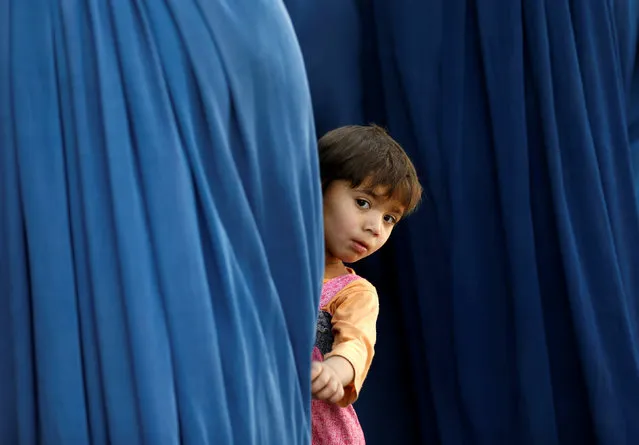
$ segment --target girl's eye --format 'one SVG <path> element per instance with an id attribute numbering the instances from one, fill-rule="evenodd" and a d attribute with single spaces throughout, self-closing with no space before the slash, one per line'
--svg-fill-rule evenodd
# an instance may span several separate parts
<path id="1" fill-rule="evenodd" d="M 370 204 L 368 201 L 361 199 L 356 199 L 357 206 L 363 209 L 367 209 L 370 208 Z"/>
<path id="2" fill-rule="evenodd" d="M 398 219 L 391 215 L 385 215 L 384 218 L 385 222 L 386 222 L 390 224 L 396 224 Z"/>

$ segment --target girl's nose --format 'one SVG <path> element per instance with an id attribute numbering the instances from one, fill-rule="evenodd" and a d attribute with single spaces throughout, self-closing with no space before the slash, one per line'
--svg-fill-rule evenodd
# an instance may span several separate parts
<path id="1" fill-rule="evenodd" d="M 367 222 L 366 230 L 372 233 L 376 237 L 380 235 L 383 221 L 383 218 L 370 218 Z"/>

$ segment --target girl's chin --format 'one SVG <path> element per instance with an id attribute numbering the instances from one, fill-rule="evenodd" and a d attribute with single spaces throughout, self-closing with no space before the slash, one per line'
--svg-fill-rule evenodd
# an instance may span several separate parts
<path id="1" fill-rule="evenodd" d="M 335 255 L 331 255 L 331 258 L 336 259 L 343 262 L 343 263 L 352 264 L 364 258 L 365 256 L 360 255 L 354 252 L 346 250 L 347 251 L 342 252 L 339 254 Z"/>
<path id="2" fill-rule="evenodd" d="M 358 261 L 362 259 L 362 257 L 358 255 L 346 255 L 341 258 L 340 258 L 343 263 L 350 264 L 356 263 Z"/>

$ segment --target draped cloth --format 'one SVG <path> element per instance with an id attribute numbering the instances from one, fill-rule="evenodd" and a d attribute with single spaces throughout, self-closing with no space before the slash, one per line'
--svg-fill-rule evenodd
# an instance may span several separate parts
<path id="1" fill-rule="evenodd" d="M 286 1 L 305 57 L 319 133 L 345 123 L 375 122 L 388 127 L 415 162 L 428 195 L 419 212 L 400 225 L 379 258 L 358 269 L 380 289 L 379 351 L 357 407 L 369 443 L 479 444 L 576 444 L 631 445 L 639 441 L 639 274 L 639 218 L 637 208 L 639 177 L 639 108 L 637 54 L 638 3 L 633 0 L 603 1 L 536 0 L 504 1 L 445 0 L 403 1 Z"/>
<path id="2" fill-rule="evenodd" d="M 310 361 L 323 268 L 321 201 L 313 117 L 303 61 L 289 18 L 281 2 L 172 0 L 158 1 L 3 0 L 0 4 L 0 443 L 16 445 L 45 444 L 302 444 L 310 442 Z"/>

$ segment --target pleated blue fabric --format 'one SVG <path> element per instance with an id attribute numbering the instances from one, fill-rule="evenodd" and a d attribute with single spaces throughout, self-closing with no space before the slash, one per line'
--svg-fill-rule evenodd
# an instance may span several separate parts
<path id="1" fill-rule="evenodd" d="M 304 444 L 310 441 L 310 360 L 323 266 L 323 237 L 314 122 L 303 60 L 287 13 L 280 1 L 220 0 L 110 1 L 96 0 L 0 0 L 0 443 L 13 445 L 136 444 Z"/>

